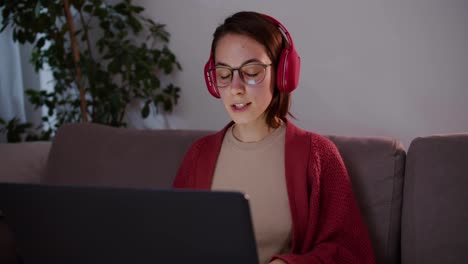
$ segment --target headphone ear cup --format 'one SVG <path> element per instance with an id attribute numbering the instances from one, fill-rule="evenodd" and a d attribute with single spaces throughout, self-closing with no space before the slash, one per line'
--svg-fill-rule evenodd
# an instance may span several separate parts
<path id="1" fill-rule="evenodd" d="M 216 98 L 220 98 L 220 95 L 218 90 L 216 86 L 216 76 L 214 76 L 210 70 L 214 68 L 215 67 L 214 62 L 212 56 L 212 54 L 210 54 L 210 58 L 209 59 L 205 65 L 204 70 L 204 76 L 206 85 L 209 92 L 212 96 Z"/>
<path id="2" fill-rule="evenodd" d="M 285 58 L 287 55 L 288 52 L 285 48 L 281 53 L 276 72 L 276 79 L 278 90 L 281 92 L 285 92 L 285 67 L 286 61 L 285 63 Z"/>
<path id="3" fill-rule="evenodd" d="M 277 72 L 277 86 L 280 92 L 290 93 L 296 89 L 298 85 L 300 74 L 300 58 L 297 52 L 294 48 L 285 48 L 281 53 L 278 65 Z"/>

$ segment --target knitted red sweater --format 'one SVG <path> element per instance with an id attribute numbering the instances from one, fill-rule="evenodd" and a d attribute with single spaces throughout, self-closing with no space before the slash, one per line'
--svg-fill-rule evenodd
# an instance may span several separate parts
<path id="1" fill-rule="evenodd" d="M 346 169 L 339 153 L 332 142 L 320 135 L 297 128 L 288 120 L 286 131 L 285 156 L 285 171 L 287 187 L 293 225 L 291 252 L 287 254 L 274 256 L 272 258 L 279 258 L 289 263 L 357 263 L 362 264 L 375 263 L 373 252 L 367 229 L 361 216 Z M 216 163 L 225 133 L 231 123 L 218 133 L 199 139 L 190 147 L 180 167 L 174 183 L 174 188 L 205 189 L 210 189 Z"/>

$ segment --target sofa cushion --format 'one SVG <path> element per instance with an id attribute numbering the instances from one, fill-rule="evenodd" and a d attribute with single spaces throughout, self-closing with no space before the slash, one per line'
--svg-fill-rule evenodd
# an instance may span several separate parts
<path id="1" fill-rule="evenodd" d="M 468 263 L 468 208 L 467 204 L 468 198 L 468 133 L 464 134 L 432 136 L 414 139 L 409 147 L 404 188 L 404 198 L 402 216 L 402 263 L 424 263 L 429 264 L 434 263 Z"/>
<path id="2" fill-rule="evenodd" d="M 32 183 L 38 183 L 45 170 L 46 163 L 51 146 L 51 142 L 27 142 L 23 143 L 0 143 L 0 182 Z"/>
<path id="3" fill-rule="evenodd" d="M 367 138 L 349 137 L 327 136 L 334 142 L 341 154 L 348 171 L 358 203 L 370 234 L 377 262 L 378 263 L 400 263 L 400 220 L 401 214 L 402 192 L 406 153 L 401 143 L 395 139 L 385 138 Z"/>
<path id="4" fill-rule="evenodd" d="M 43 182 L 49 184 L 80 185 L 96 185 L 118 187 L 144 187 L 167 188 L 171 186 L 176 173 L 186 151 L 190 145 L 195 139 L 209 133 L 204 131 L 174 130 L 141 130 L 126 128 L 117 128 L 101 125 L 88 123 L 86 124 L 67 124 L 62 126 L 54 139 L 47 164 L 46 172 Z"/>

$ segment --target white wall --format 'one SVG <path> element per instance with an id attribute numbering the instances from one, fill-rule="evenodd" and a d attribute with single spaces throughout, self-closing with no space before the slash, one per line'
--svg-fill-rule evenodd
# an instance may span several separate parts
<path id="1" fill-rule="evenodd" d="M 180 104 L 170 120 L 172 128 L 220 129 L 229 119 L 220 102 L 210 97 L 205 87 L 202 71 L 208 56 L 213 32 L 226 16 L 240 10 L 251 10 L 268 13 L 283 22 L 292 35 L 302 60 L 300 87 L 293 94 L 293 112 L 298 119 L 295 123 L 304 128 L 326 134 L 358 136 L 388 136 L 398 138 L 408 147 L 410 140 L 417 136 L 468 131 L 468 7 L 468 0 L 348 0 L 322 1 L 314 0 L 288 1 L 272 0 L 268 1 L 226 0 L 138 0 L 138 4 L 145 6 L 147 15 L 159 22 L 165 23 L 172 36 L 170 46 L 178 57 L 184 69 L 176 77 L 175 81 L 182 89 Z"/>

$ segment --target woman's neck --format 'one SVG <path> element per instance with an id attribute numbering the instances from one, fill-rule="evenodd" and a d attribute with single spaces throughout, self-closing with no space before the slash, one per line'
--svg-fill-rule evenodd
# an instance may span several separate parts
<path id="1" fill-rule="evenodd" d="M 260 141 L 265 138 L 275 130 L 275 129 L 270 127 L 264 122 L 255 122 L 257 123 L 249 124 L 234 124 L 232 129 L 233 135 L 235 138 L 242 142 L 256 142 Z"/>

